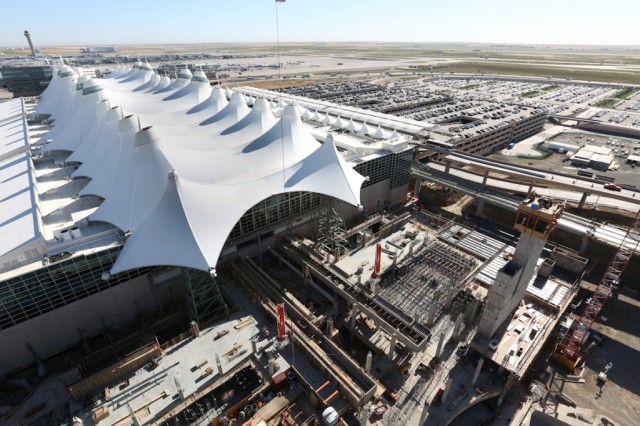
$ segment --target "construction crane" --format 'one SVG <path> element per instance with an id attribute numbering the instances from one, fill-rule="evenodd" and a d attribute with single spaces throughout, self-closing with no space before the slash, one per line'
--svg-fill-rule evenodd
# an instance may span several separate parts
<path id="1" fill-rule="evenodd" d="M 640 243 L 640 211 L 638 211 L 602 277 L 592 296 L 588 301 L 582 314 L 572 331 L 562 344 L 558 345 L 554 354 L 556 359 L 572 369 L 577 365 L 581 358 L 581 349 L 592 325 L 596 320 L 604 305 L 612 293 L 617 287 L 624 272 Z"/>

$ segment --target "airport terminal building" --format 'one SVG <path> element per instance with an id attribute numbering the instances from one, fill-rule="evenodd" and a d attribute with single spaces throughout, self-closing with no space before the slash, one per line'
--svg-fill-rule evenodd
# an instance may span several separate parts
<path id="1" fill-rule="evenodd" d="M 156 75 L 148 64 L 137 63 L 132 69 L 119 69 L 106 79 L 90 79 L 65 66 L 56 68 L 52 82 L 38 102 L 19 98 L 0 104 L 0 138 L 3 142 L 0 157 L 0 176 L 7 184 L 2 186 L 0 269 L 0 363 L 3 375 L 74 347 L 151 312 L 162 312 L 169 305 L 182 305 L 189 319 L 201 323 L 218 319 L 228 308 L 215 280 L 216 269 L 229 260 L 266 250 L 283 236 L 315 234 L 325 232 L 322 220 L 333 213 L 338 224 L 395 206 L 405 200 L 413 152 L 394 117 L 350 110 L 331 104 L 314 106 L 279 98 L 277 93 L 247 88 L 232 91 L 212 86 L 202 73 L 182 70 L 175 80 Z"/>

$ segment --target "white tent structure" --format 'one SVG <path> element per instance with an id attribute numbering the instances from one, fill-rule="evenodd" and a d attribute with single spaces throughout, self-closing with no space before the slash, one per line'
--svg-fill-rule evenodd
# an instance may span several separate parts
<path id="1" fill-rule="evenodd" d="M 381 139 L 389 138 L 387 132 L 383 130 L 379 125 L 371 134 L 374 138 Z"/>
<path id="2" fill-rule="evenodd" d="M 301 191 L 320 193 L 359 206 L 362 178 L 339 154 L 331 136 L 321 145 L 301 120 L 300 109 L 296 104 L 284 106 L 279 117 L 274 116 L 269 101 L 256 97 L 250 109 L 243 94 L 211 87 L 201 71 L 181 70 L 177 79 L 169 84 L 166 77 L 159 77 L 140 62 L 129 71 L 121 70 L 107 79 L 82 81 L 80 90 L 75 90 L 75 76 L 58 73 L 51 83 L 41 108 L 58 105 L 56 124 L 45 138 L 53 140 L 45 147 L 50 151 L 70 151 L 67 161 L 82 163 L 73 175 L 89 177 L 91 181 L 80 191 L 80 195 L 96 195 L 105 199 L 88 220 L 110 223 L 125 232 L 126 242 L 110 273 L 114 274 L 134 268 L 157 265 L 174 265 L 210 271 L 215 267 L 228 235 L 245 212 L 261 201 L 276 194 Z M 150 90 L 161 85 L 161 90 Z"/>
<path id="3" fill-rule="evenodd" d="M 369 127 L 366 122 L 363 122 L 363 125 L 357 131 L 363 135 L 370 135 L 371 133 L 371 131 Z"/>

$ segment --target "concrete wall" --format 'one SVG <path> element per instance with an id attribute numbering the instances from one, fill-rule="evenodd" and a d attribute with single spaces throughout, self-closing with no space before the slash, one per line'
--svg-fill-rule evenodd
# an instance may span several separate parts
<path id="1" fill-rule="evenodd" d="M 152 286 L 146 275 L 83 299 L 0 332 L 0 374 L 7 373 L 35 362 L 35 358 L 29 350 L 28 343 L 42 360 L 72 347 L 81 342 L 80 330 L 87 339 L 102 333 L 105 327 L 116 327 L 132 321 L 142 312 L 157 310 L 159 305 L 175 298 L 183 298 L 184 289 L 181 281 L 175 281 L 169 285 Z"/>
<path id="2" fill-rule="evenodd" d="M 586 267 L 587 263 L 587 259 L 582 257 L 577 256 L 573 256 L 569 253 L 563 251 L 555 250 L 551 255 L 551 258 L 555 261 L 557 265 L 567 270 L 577 274 L 581 273 Z"/>
<path id="3" fill-rule="evenodd" d="M 519 267 L 514 269 L 512 274 L 506 272 L 504 268 L 499 271 L 495 281 L 489 290 L 485 307 L 481 318 L 479 332 L 486 337 L 491 337 L 499 328 L 524 297 L 528 284 L 535 273 L 536 265 L 546 241 L 526 233 L 522 233 L 518 242 L 512 262 Z"/>

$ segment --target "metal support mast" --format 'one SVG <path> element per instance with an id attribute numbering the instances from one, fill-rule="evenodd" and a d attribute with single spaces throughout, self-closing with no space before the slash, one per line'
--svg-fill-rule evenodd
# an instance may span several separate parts
<path id="1" fill-rule="evenodd" d="M 333 198 L 327 197 L 325 208 L 319 212 L 318 227 L 318 242 L 322 248 L 332 255 L 337 261 L 341 255 L 345 253 L 347 249 L 347 241 L 345 237 L 346 233 L 344 221 L 340 212 L 338 202 Z"/>
<path id="2" fill-rule="evenodd" d="M 209 273 L 198 270 L 185 268 L 182 272 L 186 283 L 186 298 L 187 309 L 190 319 L 195 321 L 200 324 L 205 321 L 212 319 L 226 312 L 227 307 L 223 298 L 214 279 Z"/>

